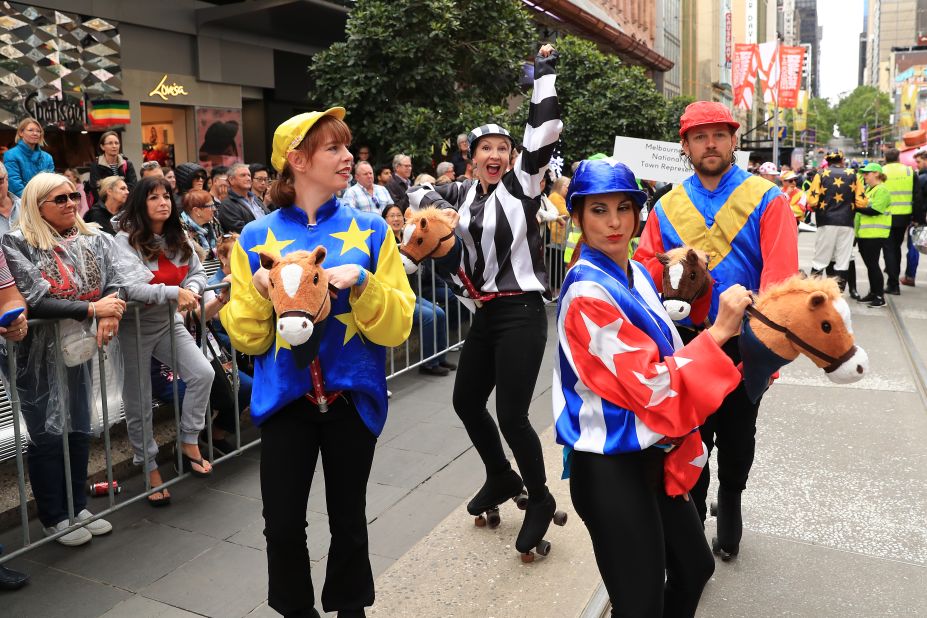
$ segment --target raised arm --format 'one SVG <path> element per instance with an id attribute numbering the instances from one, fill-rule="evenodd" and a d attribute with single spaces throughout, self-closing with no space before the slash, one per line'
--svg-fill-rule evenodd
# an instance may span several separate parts
<path id="1" fill-rule="evenodd" d="M 523 148 L 515 162 L 514 171 L 525 195 L 532 199 L 541 194 L 540 183 L 548 167 L 550 159 L 563 127 L 560 117 L 560 108 L 555 86 L 556 77 L 555 68 L 559 56 L 551 45 L 543 45 L 535 59 L 534 72 L 534 85 L 530 101 L 528 117 L 523 139 Z"/>

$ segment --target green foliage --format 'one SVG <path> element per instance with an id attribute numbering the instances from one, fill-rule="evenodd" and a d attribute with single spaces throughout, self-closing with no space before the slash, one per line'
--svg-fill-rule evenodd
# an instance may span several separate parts
<path id="1" fill-rule="evenodd" d="M 806 125 L 809 130 L 815 130 L 815 144 L 825 148 L 827 143 L 833 136 L 833 128 L 836 121 L 836 115 L 826 99 L 811 97 L 808 103 Z M 784 119 L 790 135 L 793 129 L 795 110 L 787 108 Z"/>
<path id="2" fill-rule="evenodd" d="M 664 130 L 662 138 L 664 141 L 675 142 L 680 140 L 679 131 L 680 119 L 686 107 L 695 101 L 695 98 L 685 95 L 681 95 L 668 100 L 666 106 L 664 121 Z"/>
<path id="3" fill-rule="evenodd" d="M 871 86 L 859 86 L 848 95 L 839 101 L 834 110 L 835 120 L 842 135 L 858 141 L 860 140 L 860 127 L 868 124 L 871 134 L 876 126 L 890 127 L 889 117 L 893 109 L 892 101 L 888 95 Z"/>
<path id="4" fill-rule="evenodd" d="M 519 0 L 358 0 L 347 21 L 347 39 L 314 56 L 310 71 L 316 85 L 309 99 L 319 107 L 340 104 L 348 109 L 347 119 L 358 143 L 368 143 L 381 160 L 388 160 L 393 153 L 402 151 L 414 156 L 416 169 L 424 168 L 446 139 L 493 119 L 508 126 L 507 98 L 517 93 L 523 62 L 531 57 L 536 38 L 530 17 Z"/>
<path id="5" fill-rule="evenodd" d="M 567 163 L 581 159 L 597 152 L 613 153 L 615 135 L 653 139 L 663 138 L 666 121 L 666 101 L 641 67 L 624 65 L 616 56 L 603 54 L 593 43 L 568 34 L 557 40 L 557 48 L 561 55 L 558 71 L 557 88 L 562 110 L 564 125 L 564 158 Z"/>

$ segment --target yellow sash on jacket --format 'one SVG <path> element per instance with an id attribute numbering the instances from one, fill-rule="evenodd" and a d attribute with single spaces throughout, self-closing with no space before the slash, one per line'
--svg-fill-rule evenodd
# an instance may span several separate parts
<path id="1" fill-rule="evenodd" d="M 751 176 L 735 189 L 717 213 L 713 224 L 710 228 L 706 226 L 705 219 L 692 202 L 681 184 L 677 185 L 661 199 L 664 213 L 684 244 L 705 251 L 709 257 L 709 269 L 715 268 L 730 252 L 732 243 L 764 196 L 774 185 L 770 182 L 757 176 Z"/>

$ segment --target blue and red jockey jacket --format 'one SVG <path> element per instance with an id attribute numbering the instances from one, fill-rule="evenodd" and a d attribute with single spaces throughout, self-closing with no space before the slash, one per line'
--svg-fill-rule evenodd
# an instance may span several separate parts
<path id="1" fill-rule="evenodd" d="M 697 429 L 741 381 L 742 375 L 708 332 L 703 332 L 685 347 L 661 302 L 651 278 L 642 265 L 630 260 L 627 273 L 602 252 L 583 244 L 578 262 L 568 271 L 561 289 L 558 313 L 558 357 L 554 366 L 553 409 L 558 443 L 575 450 L 610 455 L 635 452 L 654 446 L 668 450 L 664 462 L 664 487 L 669 496 L 686 494 L 697 480 L 708 457 Z"/>
<path id="2" fill-rule="evenodd" d="M 719 294 L 732 285 L 739 284 L 754 292 L 760 291 L 793 275 L 798 272 L 797 228 L 787 197 L 771 182 L 753 175 L 734 165 L 722 178 L 717 188 L 712 192 L 703 186 L 697 175 L 693 175 L 664 195 L 655 205 L 648 219 L 634 258 L 646 266 L 661 293 L 663 266 L 655 255 L 684 245 L 704 250 L 709 256 L 709 270 L 714 281 L 712 294 L 693 304 L 689 318 L 678 323 L 683 326 L 700 326 L 707 316 L 712 322 L 716 319 Z"/>

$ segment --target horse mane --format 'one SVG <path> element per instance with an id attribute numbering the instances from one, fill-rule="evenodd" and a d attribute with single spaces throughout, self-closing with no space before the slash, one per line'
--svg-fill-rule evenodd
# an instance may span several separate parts
<path id="1" fill-rule="evenodd" d="M 811 293 L 817 291 L 825 292 L 831 301 L 835 301 L 841 296 L 837 282 L 831 278 L 822 278 L 818 277 L 806 278 L 798 273 L 788 279 L 769 287 L 758 296 L 756 303 L 760 305 L 780 297 L 798 292 L 803 293 Z"/>
<path id="2" fill-rule="evenodd" d="M 703 262 L 707 263 L 708 259 L 707 253 L 703 250 L 687 246 L 681 246 L 664 252 L 669 261 L 667 265 L 671 265 L 685 261 L 688 251 L 693 250 Z"/>

